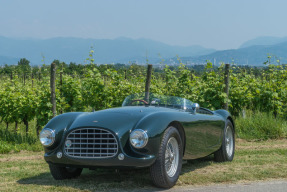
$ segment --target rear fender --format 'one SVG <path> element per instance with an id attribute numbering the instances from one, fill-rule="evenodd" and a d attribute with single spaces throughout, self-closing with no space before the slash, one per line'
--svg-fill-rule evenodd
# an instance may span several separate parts
<path id="1" fill-rule="evenodd" d="M 220 115 L 226 120 L 224 121 L 230 120 L 233 125 L 234 131 L 235 129 L 235 124 L 233 119 L 230 113 L 226 110 L 220 109 L 221 110 L 217 110 L 213 112 Z"/>
<path id="2" fill-rule="evenodd" d="M 235 124 L 233 119 L 230 113 L 226 110 L 220 109 L 221 110 L 217 110 L 213 112 L 220 115 L 225 119 L 225 126 L 226 128 L 227 120 L 230 120 L 233 126 L 234 133 L 235 135 L 235 129 L 236 131 L 235 126 Z M 221 139 L 223 139 L 223 133 L 222 131 Z M 235 137 L 234 138 L 235 140 Z"/>

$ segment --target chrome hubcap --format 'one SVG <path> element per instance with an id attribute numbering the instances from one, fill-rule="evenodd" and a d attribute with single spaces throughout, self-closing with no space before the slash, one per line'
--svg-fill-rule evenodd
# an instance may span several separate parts
<path id="1" fill-rule="evenodd" d="M 233 134 L 232 129 L 229 125 L 226 129 L 225 137 L 226 149 L 226 150 L 228 157 L 231 157 L 233 153 L 233 144 L 234 146 Z"/>
<path id="2" fill-rule="evenodd" d="M 179 157 L 179 149 L 177 140 L 173 137 L 171 137 L 168 141 L 166 148 L 165 155 L 165 166 L 166 172 L 169 177 L 173 177 L 174 176 L 176 172 L 178 167 Z"/>

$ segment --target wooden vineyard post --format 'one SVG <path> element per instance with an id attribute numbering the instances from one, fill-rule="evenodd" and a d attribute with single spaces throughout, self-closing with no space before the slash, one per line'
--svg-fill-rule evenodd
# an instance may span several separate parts
<path id="1" fill-rule="evenodd" d="M 32 71 L 31 75 L 32 87 L 33 90 L 34 80 L 34 75 Z"/>
<path id="2" fill-rule="evenodd" d="M 230 82 L 229 75 L 230 64 L 225 64 L 225 68 L 224 79 L 225 86 L 224 91 L 226 93 L 227 97 L 227 99 L 225 103 L 224 104 L 224 109 L 227 110 L 228 110 L 228 106 L 229 90 L 229 86 Z"/>
<path id="3" fill-rule="evenodd" d="M 60 94 L 62 98 L 63 92 L 62 94 L 63 88 L 62 89 L 63 83 L 63 64 L 61 65 L 60 78 Z M 60 109 L 60 114 L 64 113 L 63 112 L 63 110 L 61 107 Z"/>
<path id="4" fill-rule="evenodd" d="M 151 64 L 148 64 L 147 73 L 146 79 L 145 92 L 145 101 L 149 102 L 149 93 L 151 80 L 152 66 Z"/>
<path id="5" fill-rule="evenodd" d="M 53 63 L 51 65 L 51 75 L 50 80 L 51 96 L 52 109 L 53 117 L 57 116 L 56 115 L 56 102 L 55 87 L 55 81 L 56 69 L 56 65 L 57 64 Z"/>

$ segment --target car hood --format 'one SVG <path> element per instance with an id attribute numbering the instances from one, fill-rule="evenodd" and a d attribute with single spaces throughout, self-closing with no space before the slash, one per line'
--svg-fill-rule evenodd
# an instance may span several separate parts
<path id="1" fill-rule="evenodd" d="M 119 132 L 125 130 L 125 131 L 133 129 L 136 126 L 137 122 L 146 116 L 159 112 L 170 111 L 177 111 L 179 110 L 160 107 L 154 107 L 152 106 L 146 107 L 124 107 L 108 109 L 94 112 L 84 112 L 77 116 L 69 128 L 70 129 L 78 128 L 83 127 L 91 127 L 106 128 L 111 130 L 117 134 Z"/>

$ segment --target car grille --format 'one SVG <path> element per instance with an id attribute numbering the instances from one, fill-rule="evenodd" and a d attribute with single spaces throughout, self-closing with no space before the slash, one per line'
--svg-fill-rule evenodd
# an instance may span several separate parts
<path id="1" fill-rule="evenodd" d="M 72 157 L 85 158 L 105 158 L 112 157 L 116 155 L 118 150 L 118 144 L 116 139 L 114 135 L 110 132 L 106 130 L 98 128 L 80 128 L 82 129 L 77 129 L 68 134 L 66 138 L 64 146 L 65 154 Z"/>

